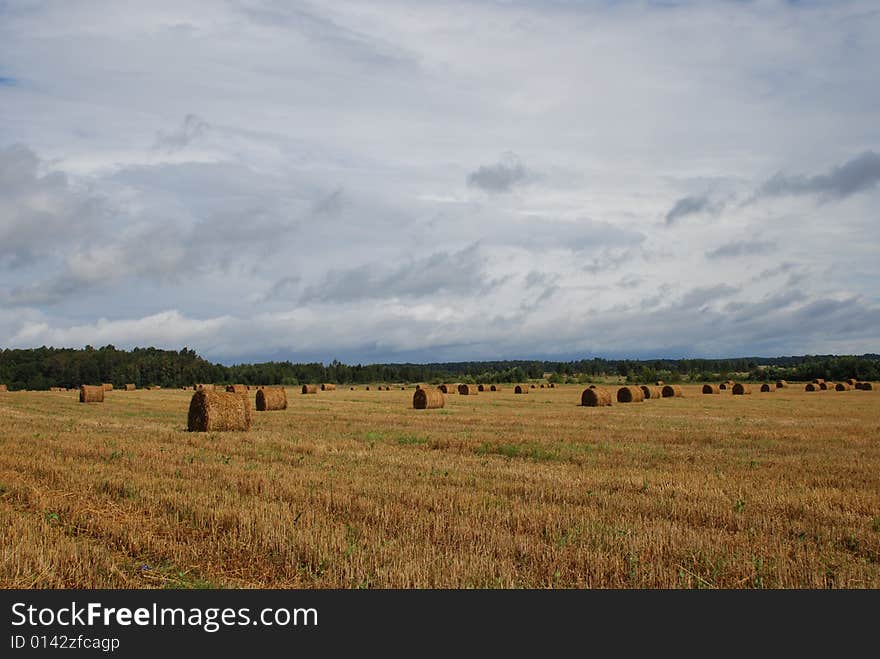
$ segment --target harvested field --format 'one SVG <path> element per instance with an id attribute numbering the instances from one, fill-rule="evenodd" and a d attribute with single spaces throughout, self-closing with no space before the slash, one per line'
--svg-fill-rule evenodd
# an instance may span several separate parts
<path id="1" fill-rule="evenodd" d="M 880 394 L 861 391 L 831 395 L 804 392 L 804 383 L 794 383 L 771 396 L 700 396 L 702 385 L 683 385 L 684 398 L 642 405 L 580 406 L 585 386 L 561 385 L 532 396 L 515 395 L 511 387 L 490 396 L 446 396 L 445 408 L 414 412 L 410 392 L 337 391 L 333 396 L 296 396 L 287 410 L 255 415 L 249 432 L 186 432 L 191 392 L 169 389 L 107 396 L 103 405 L 79 405 L 76 393 L 18 392 L 0 397 L 0 585 L 7 587 L 128 588 L 508 588 L 880 588 Z"/>

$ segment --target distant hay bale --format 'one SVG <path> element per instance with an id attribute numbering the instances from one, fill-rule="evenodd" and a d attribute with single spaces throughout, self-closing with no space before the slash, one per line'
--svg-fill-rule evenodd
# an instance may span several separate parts
<path id="1" fill-rule="evenodd" d="M 770 392 L 774 391 L 774 389 L 770 384 L 766 383 L 763 383 L 760 388 L 760 392 Z"/>
<path id="2" fill-rule="evenodd" d="M 206 391 L 215 391 L 215 384 L 201 383 L 203 384 L 196 384 L 193 388 L 197 391 L 203 390 Z"/>
<path id="3" fill-rule="evenodd" d="M 612 406 L 612 399 L 611 392 L 607 389 L 593 386 L 586 389 L 582 392 L 581 401 L 581 406 L 589 406 L 593 407 L 598 406 Z"/>
<path id="4" fill-rule="evenodd" d="M 542 384 L 540 384 L 540 388 L 545 388 L 545 386 L 542 382 Z"/>
<path id="5" fill-rule="evenodd" d="M 366 387 L 365 385 L 365 390 L 368 391 L 370 390 L 370 386 L 368 384 Z"/>
<path id="6" fill-rule="evenodd" d="M 776 385 L 777 388 L 783 388 L 788 386 L 788 382 L 785 380 L 779 379 L 781 380 L 777 380 Z"/>
<path id="7" fill-rule="evenodd" d="M 250 429 L 251 420 L 247 396 L 239 393 L 215 391 L 202 389 L 195 392 L 191 399 L 188 415 L 188 431 L 204 432 L 215 431 L 246 431 Z"/>
<path id="8" fill-rule="evenodd" d="M 8 392 L 8 385 L 4 384 L 0 384 L 0 392 Z"/>
<path id="9" fill-rule="evenodd" d="M 309 384 L 303 384 L 301 390 L 301 394 L 317 394 L 318 389 L 317 385 Z M 369 387 L 366 388 L 369 390 Z"/>
<path id="10" fill-rule="evenodd" d="M 248 390 L 247 386 L 242 384 L 234 384 L 226 386 L 225 390 L 228 392 L 238 393 L 242 393 L 246 394 Z"/>
<path id="11" fill-rule="evenodd" d="M 124 386 L 124 390 L 127 391 L 131 391 L 136 390 L 136 385 L 133 383 L 126 383 Z"/>
<path id="12" fill-rule="evenodd" d="M 682 388 L 678 385 L 663 385 L 661 392 L 663 397 L 683 397 L 683 392 Z"/>
<path id="13" fill-rule="evenodd" d="M 531 384 L 530 387 L 530 388 L 535 389 L 536 387 L 536 385 L 535 384 Z"/>
<path id="14" fill-rule="evenodd" d="M 660 386 L 662 387 L 665 383 L 663 380 L 656 380 L 655 384 L 656 386 Z"/>
<path id="15" fill-rule="evenodd" d="M 514 393 L 517 394 L 525 394 L 529 393 L 529 389 L 528 385 L 521 384 L 517 384 L 514 389 Z"/>
<path id="16" fill-rule="evenodd" d="M 728 388 L 728 387 L 727 383 L 720 383 L 719 385 L 719 389 L 722 390 L 727 390 Z"/>
<path id="17" fill-rule="evenodd" d="M 836 391 L 849 391 L 853 390 L 853 386 L 848 383 L 850 382 L 840 382 L 833 386 Z"/>
<path id="18" fill-rule="evenodd" d="M 555 384 L 554 383 L 550 383 L 549 386 L 549 388 L 555 388 Z"/>
<path id="19" fill-rule="evenodd" d="M 483 392 L 488 391 L 488 385 L 480 384 L 477 387 L 477 388 L 479 392 Z"/>
<path id="20" fill-rule="evenodd" d="M 745 383 L 735 383 L 732 390 L 733 395 L 749 395 L 752 393 L 749 384 Z"/>
<path id="21" fill-rule="evenodd" d="M 810 392 L 819 391 L 820 389 L 819 385 L 811 382 L 811 383 L 806 384 L 805 389 L 805 391 Z"/>
<path id="22" fill-rule="evenodd" d="M 589 385 L 589 388 L 597 388 L 597 385 L 593 384 Z"/>
<path id="23" fill-rule="evenodd" d="M 812 382 L 814 384 L 820 385 L 823 383 L 825 383 L 825 380 L 821 378 L 815 378 L 817 379 L 813 379 Z"/>
<path id="24" fill-rule="evenodd" d="M 432 409 L 443 408 L 445 404 L 445 395 L 438 389 L 418 389 L 414 391 L 413 400 L 413 409 Z"/>
<path id="25" fill-rule="evenodd" d="M 618 388 L 616 396 L 618 402 L 623 403 L 638 402 L 642 402 L 646 399 L 641 388 L 636 386 L 623 386 Z"/>
<path id="26" fill-rule="evenodd" d="M 859 382 L 859 384 L 858 388 L 861 390 L 868 391 L 872 391 L 874 388 L 873 384 L 870 382 Z"/>
<path id="27" fill-rule="evenodd" d="M 442 384 L 437 387 L 442 393 L 447 394 L 455 393 L 455 389 L 454 385 L 446 384 Z"/>
<path id="28" fill-rule="evenodd" d="M 256 407 L 257 411 L 270 411 L 287 409 L 287 398 L 285 389 L 281 387 L 276 388 L 263 388 L 257 391 L 256 398 Z"/>
<path id="29" fill-rule="evenodd" d="M 356 390 L 358 388 L 355 386 L 351 386 L 350 389 L 352 391 Z"/>
<path id="30" fill-rule="evenodd" d="M 105 390 L 102 385 L 98 386 L 82 385 L 79 391 L 79 403 L 100 403 L 104 402 L 104 396 Z"/>
<path id="31" fill-rule="evenodd" d="M 828 385 L 830 384 L 825 381 L 824 380 L 819 383 L 818 384 L 820 390 L 828 390 L 830 387 L 833 391 L 833 385 Z"/>
<path id="32" fill-rule="evenodd" d="M 458 387 L 458 393 L 461 395 L 477 395 L 478 391 L 476 385 L 466 384 L 460 384 Z"/>
<path id="33" fill-rule="evenodd" d="M 720 394 L 720 389 L 719 385 L 711 384 L 703 384 L 702 391 L 703 394 Z"/>
<path id="34" fill-rule="evenodd" d="M 844 381 L 852 387 L 855 388 L 859 381 L 854 378 L 850 378 Z"/>
<path id="35" fill-rule="evenodd" d="M 501 385 L 493 384 L 490 387 L 490 391 L 494 392 L 501 391 L 502 389 Z"/>
<path id="36" fill-rule="evenodd" d="M 332 391 L 336 390 L 336 386 L 335 384 L 327 383 L 323 383 L 321 386 L 321 390 L 324 391 Z"/>
<path id="37" fill-rule="evenodd" d="M 638 387 L 642 390 L 645 400 L 653 399 L 657 399 L 662 397 L 662 389 L 661 387 L 645 385 L 641 385 Z"/>
<path id="38" fill-rule="evenodd" d="M 109 383 L 102 383 L 101 386 L 105 392 L 113 391 L 113 384 Z"/>

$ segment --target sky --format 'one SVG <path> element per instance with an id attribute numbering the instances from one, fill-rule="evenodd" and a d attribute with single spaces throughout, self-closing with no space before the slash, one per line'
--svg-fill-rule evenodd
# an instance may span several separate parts
<path id="1" fill-rule="evenodd" d="M 874 0 L 792 2 L 478 1 L 337 0 L 317 3 L 264 0 L 217 2 L 49 2 L 0 0 L 0 348 L 91 346 L 191 348 L 212 361 L 432 362 L 480 359 L 669 358 L 880 352 L 880 7 Z"/>

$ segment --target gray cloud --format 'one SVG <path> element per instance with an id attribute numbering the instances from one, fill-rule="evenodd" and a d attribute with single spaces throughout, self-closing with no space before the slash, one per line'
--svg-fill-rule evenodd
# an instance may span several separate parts
<path id="1" fill-rule="evenodd" d="M 161 131 L 157 132 L 155 147 L 163 149 L 170 153 L 184 148 L 202 136 L 210 129 L 210 125 L 200 117 L 194 114 L 187 114 L 181 125 L 173 131 L 169 132 Z"/>
<path id="2" fill-rule="evenodd" d="M 786 176 L 780 172 L 761 186 L 755 197 L 767 197 L 791 195 L 818 194 L 822 200 L 841 199 L 867 190 L 880 183 L 880 154 L 873 151 L 867 151 L 833 168 L 828 174 L 813 176 Z"/>
<path id="3" fill-rule="evenodd" d="M 719 284 L 719 285 L 707 287 L 698 287 L 687 292 L 681 299 L 677 306 L 681 309 L 693 309 L 702 307 L 707 304 L 732 295 L 740 291 L 740 288 L 735 287 L 725 284 Z"/>
<path id="4" fill-rule="evenodd" d="M 705 253 L 706 258 L 711 260 L 764 254 L 777 249 L 777 245 L 773 242 L 752 240 L 754 241 L 735 241 L 727 243 Z"/>
<path id="5" fill-rule="evenodd" d="M 527 181 L 530 174 L 515 153 L 506 152 L 497 163 L 481 166 L 467 176 L 467 184 L 472 187 L 477 187 L 489 192 L 495 193 L 510 192 L 514 187 Z"/>
<path id="6" fill-rule="evenodd" d="M 712 211 L 714 207 L 708 197 L 700 196 L 687 196 L 679 199 L 667 213 L 665 219 L 667 225 L 671 225 L 680 219 L 689 215 Z"/>

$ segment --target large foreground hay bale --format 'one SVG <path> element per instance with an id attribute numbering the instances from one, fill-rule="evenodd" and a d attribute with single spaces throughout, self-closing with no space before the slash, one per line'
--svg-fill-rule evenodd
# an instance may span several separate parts
<path id="1" fill-rule="evenodd" d="M 621 403 L 642 402 L 646 399 L 641 388 L 636 386 L 622 386 L 617 391 L 617 401 Z"/>
<path id="2" fill-rule="evenodd" d="M 669 384 L 663 386 L 662 391 L 662 397 L 683 397 L 683 392 L 682 388 L 678 385 L 667 385 Z"/>
<path id="3" fill-rule="evenodd" d="M 445 404 L 445 395 L 438 389 L 418 389 L 414 392 L 413 399 L 413 409 L 432 409 L 443 408 Z"/>
<path id="4" fill-rule="evenodd" d="M 336 385 L 331 383 L 323 383 L 321 386 L 321 390 L 324 391 L 332 391 L 336 390 Z"/>
<path id="5" fill-rule="evenodd" d="M 303 384 L 301 390 L 301 394 L 317 394 L 318 389 L 317 385 L 311 384 Z M 369 390 L 369 387 L 366 388 Z"/>
<path id="6" fill-rule="evenodd" d="M 707 384 L 709 383 L 703 385 L 702 390 L 702 394 L 720 394 L 720 386 L 713 384 Z"/>
<path id="7" fill-rule="evenodd" d="M 867 391 L 871 391 L 875 388 L 871 382 L 859 382 L 857 388 L 861 390 Z"/>
<path id="8" fill-rule="evenodd" d="M 638 387 L 642 390 L 645 400 L 653 399 L 657 399 L 662 397 L 662 388 L 658 386 L 641 385 Z"/>
<path id="9" fill-rule="evenodd" d="M 848 391 L 853 390 L 853 386 L 852 386 L 847 382 L 840 382 L 833 386 L 836 391 Z"/>
<path id="10" fill-rule="evenodd" d="M 770 392 L 774 391 L 774 389 L 770 384 L 766 383 L 763 383 L 760 388 L 760 392 Z"/>
<path id="11" fill-rule="evenodd" d="M 593 386 L 582 391 L 581 402 L 582 406 L 612 406 L 612 397 L 611 392 L 607 389 Z"/>
<path id="12" fill-rule="evenodd" d="M 522 384 L 517 384 L 514 389 L 514 393 L 517 394 L 527 394 L 529 393 L 529 389 L 528 385 Z"/>
<path id="13" fill-rule="evenodd" d="M 788 386 L 788 384 L 786 380 L 779 379 L 781 380 L 777 380 L 776 385 L 777 388 L 783 388 Z"/>
<path id="14" fill-rule="evenodd" d="M 235 384 L 231 385 L 226 385 L 226 391 L 229 392 L 238 393 L 242 393 L 246 394 L 248 390 L 247 386 L 243 384 Z"/>
<path id="15" fill-rule="evenodd" d="M 501 391 L 502 389 L 501 385 L 492 384 L 490 387 L 490 391 L 494 392 Z"/>
<path id="16" fill-rule="evenodd" d="M 733 385 L 733 389 L 732 391 L 733 395 L 749 395 L 752 393 L 749 384 L 745 383 L 737 383 Z"/>
<path id="17" fill-rule="evenodd" d="M 249 431 L 251 421 L 248 401 L 246 395 L 230 392 L 211 391 L 202 389 L 195 392 L 191 399 L 188 415 L 188 431 L 206 432 L 213 431 Z"/>
<path id="18" fill-rule="evenodd" d="M 256 407 L 257 411 L 265 411 L 282 410 L 287 409 L 287 398 L 285 389 L 282 386 L 277 388 L 263 388 L 257 391 L 256 398 Z"/>
<path id="19" fill-rule="evenodd" d="M 478 391 L 476 385 L 466 384 L 460 384 L 458 387 L 458 393 L 461 395 L 477 395 Z"/>
<path id="20" fill-rule="evenodd" d="M 136 385 L 133 383 L 126 383 L 124 386 L 124 390 L 127 391 L 131 391 L 136 390 Z"/>
<path id="21" fill-rule="evenodd" d="M 104 402 L 104 396 L 105 390 L 102 385 L 97 386 L 81 385 L 79 393 L 79 403 L 100 403 Z"/>

